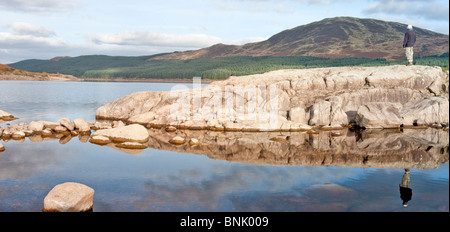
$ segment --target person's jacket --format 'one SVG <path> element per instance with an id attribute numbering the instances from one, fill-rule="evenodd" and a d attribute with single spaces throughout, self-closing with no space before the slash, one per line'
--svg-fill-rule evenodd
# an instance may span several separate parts
<path id="1" fill-rule="evenodd" d="M 408 30 L 405 34 L 403 44 L 403 48 L 408 47 L 413 47 L 416 41 L 416 33 L 412 30 Z"/>

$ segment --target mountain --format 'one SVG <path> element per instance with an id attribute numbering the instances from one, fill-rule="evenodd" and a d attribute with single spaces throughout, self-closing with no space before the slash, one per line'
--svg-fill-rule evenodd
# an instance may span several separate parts
<path id="1" fill-rule="evenodd" d="M 260 42 L 246 44 L 241 46 L 231 45 L 217 44 L 207 48 L 191 51 L 179 52 L 158 56 L 152 57 L 151 60 L 162 59 L 187 59 L 220 57 L 239 56 L 310 56 L 331 58 L 344 57 L 352 57 L 383 58 L 389 60 L 404 59 L 404 53 L 402 48 L 403 38 L 407 25 L 394 22 L 389 22 L 372 19 L 364 19 L 348 17 L 338 17 L 336 18 L 329 18 L 316 22 L 286 30 L 274 35 L 267 40 Z M 449 36 L 424 29 L 416 27 L 414 29 L 417 35 L 417 41 L 414 51 L 416 56 L 425 56 L 441 54 L 449 51 Z"/>

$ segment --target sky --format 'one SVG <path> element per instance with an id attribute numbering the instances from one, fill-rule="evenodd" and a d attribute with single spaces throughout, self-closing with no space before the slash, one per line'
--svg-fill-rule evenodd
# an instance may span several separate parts
<path id="1" fill-rule="evenodd" d="M 307 24 L 327 18 L 345 16 L 363 18 L 369 18 L 402 23 L 449 35 L 449 2 L 445 0 L 238 0 L 128 0 L 124 1 L 108 0 L 0 0 L 0 63 L 7 64 L 27 59 L 50 59 L 58 56 L 105 55 L 135 56 L 156 54 L 167 52 L 192 50 L 208 47 L 218 43 L 240 45 L 264 40 L 284 30 Z"/>

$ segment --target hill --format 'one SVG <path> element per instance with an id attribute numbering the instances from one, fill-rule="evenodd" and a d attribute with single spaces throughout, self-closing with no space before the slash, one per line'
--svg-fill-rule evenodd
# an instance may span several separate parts
<path id="1" fill-rule="evenodd" d="M 46 73 L 45 72 L 41 73 L 30 72 L 18 69 L 13 68 L 7 65 L 1 64 L 0 65 L 0 80 L 32 80 L 45 81 L 49 80 L 56 81 L 78 81 L 79 79 L 75 77 L 70 75 L 66 75 L 58 73 L 54 74 Z"/>
<path id="2" fill-rule="evenodd" d="M 331 58 L 346 57 L 384 58 L 388 60 L 394 60 L 404 58 L 402 47 L 403 38 L 407 25 L 394 22 L 389 22 L 372 19 L 363 19 L 348 17 L 338 17 L 336 18 L 329 18 L 316 22 L 286 30 L 274 35 L 267 40 L 260 42 L 247 44 L 240 46 L 219 44 L 199 50 L 173 53 L 165 55 L 153 57 L 152 59 L 187 59 L 220 57 L 237 56 L 310 56 Z M 415 27 L 418 38 L 415 49 L 416 56 L 426 56 L 445 53 L 449 51 L 449 36 L 424 29 Z"/>

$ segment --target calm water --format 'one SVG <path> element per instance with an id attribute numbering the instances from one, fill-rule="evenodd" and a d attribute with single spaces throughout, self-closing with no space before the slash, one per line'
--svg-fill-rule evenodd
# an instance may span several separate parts
<path id="1" fill-rule="evenodd" d="M 314 166 L 285 166 L 257 165 L 211 159 L 207 156 L 167 151 L 149 148 L 136 155 L 132 155 L 107 147 L 82 142 L 76 136 L 64 145 L 57 140 L 38 142 L 31 142 L 28 138 L 23 141 L 1 141 L 7 150 L 0 154 L 0 211 L 40 211 L 43 206 L 43 199 L 54 185 L 70 181 L 82 183 L 95 189 L 94 202 L 94 211 L 295 211 L 449 211 L 449 163 L 440 164 L 438 168 L 428 169 L 410 169 L 410 177 L 413 194 L 408 207 L 403 207 L 400 197 L 399 188 L 404 173 L 404 169 L 350 168 Z M 0 108 L 20 118 L 10 124 L 40 120 L 55 121 L 63 117 L 82 118 L 88 121 L 95 121 L 95 110 L 102 105 L 132 92 L 153 90 L 158 91 L 170 90 L 175 84 L 151 83 L 105 83 L 83 82 L 25 82 L 1 81 L 0 86 Z"/>

